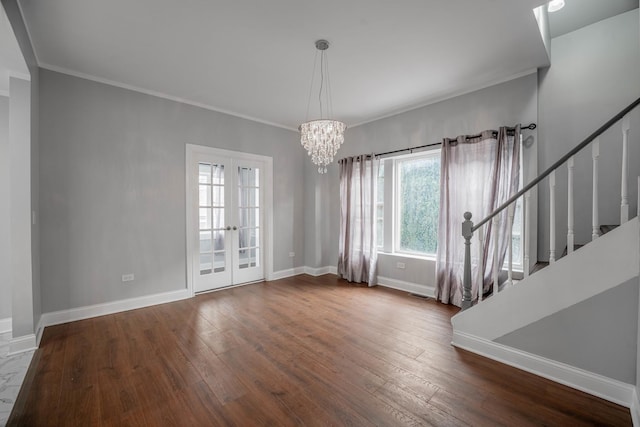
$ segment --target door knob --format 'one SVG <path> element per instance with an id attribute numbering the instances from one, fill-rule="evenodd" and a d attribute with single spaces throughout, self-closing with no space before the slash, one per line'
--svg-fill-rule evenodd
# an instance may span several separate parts
<path id="1" fill-rule="evenodd" d="M 226 229 L 227 230 L 231 230 L 231 226 L 227 226 Z"/>
<path id="2" fill-rule="evenodd" d="M 237 227 L 235 226 L 233 226 L 233 230 L 237 230 Z"/>

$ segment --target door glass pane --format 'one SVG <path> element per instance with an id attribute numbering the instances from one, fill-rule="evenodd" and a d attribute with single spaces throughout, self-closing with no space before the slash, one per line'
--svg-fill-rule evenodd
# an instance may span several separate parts
<path id="1" fill-rule="evenodd" d="M 239 268 L 242 269 L 259 266 L 260 265 L 259 260 L 259 248 L 251 248 L 249 249 L 244 249 L 239 251 Z"/>
<path id="2" fill-rule="evenodd" d="M 220 185 L 224 185 L 224 165 L 221 165 L 215 164 L 211 166 L 212 168 L 212 183 L 215 184 Z"/>
<path id="3" fill-rule="evenodd" d="M 224 216 L 224 208 L 213 208 L 212 211 L 212 228 L 215 229 L 222 229 L 225 227 Z"/>
<path id="4" fill-rule="evenodd" d="M 239 247 L 241 248 L 254 247 L 259 246 L 259 228 L 248 228 L 246 229 L 239 229 Z"/>
<path id="5" fill-rule="evenodd" d="M 260 182 L 259 177 L 259 168 L 245 167 L 238 167 L 238 185 L 244 187 L 259 187 Z"/>
<path id="6" fill-rule="evenodd" d="M 239 257 L 239 263 L 238 267 L 241 269 L 250 267 L 249 266 L 249 250 L 245 249 L 241 249 L 238 251 Z"/>
<path id="7" fill-rule="evenodd" d="M 250 260 L 249 258 L 250 263 L 250 267 L 254 267 L 259 266 L 259 248 L 254 248 L 250 250 Z"/>
<path id="8" fill-rule="evenodd" d="M 199 163 L 199 183 L 211 183 L 211 165 L 207 163 Z"/>
<path id="9" fill-rule="evenodd" d="M 259 206 L 259 188 L 250 187 L 245 190 L 246 196 L 246 205 L 244 206 L 251 207 L 255 207 Z"/>
<path id="10" fill-rule="evenodd" d="M 226 249 L 225 248 L 224 239 L 225 231 L 223 230 L 217 230 L 213 232 L 214 251 L 218 251 Z"/>
<path id="11" fill-rule="evenodd" d="M 209 231 L 200 231 L 200 253 L 210 253 L 212 250 L 212 241 L 211 232 Z"/>
<path id="12" fill-rule="evenodd" d="M 251 228 L 253 229 L 248 229 L 246 230 L 248 242 L 248 247 L 253 247 L 257 246 L 257 241 L 258 229 L 256 228 Z"/>
<path id="13" fill-rule="evenodd" d="M 214 185 L 212 188 L 212 197 L 211 204 L 214 206 L 224 206 L 224 186 Z"/>
<path id="14" fill-rule="evenodd" d="M 199 211 L 199 227 L 201 230 L 206 229 L 211 229 L 212 220 L 212 216 L 211 209 L 209 208 L 200 208 Z"/>
<path id="15" fill-rule="evenodd" d="M 259 251 L 258 246 L 260 245 L 259 234 L 260 214 L 259 210 L 260 202 L 259 196 L 260 176 L 259 168 L 243 167 L 238 167 L 238 218 L 239 222 L 238 241 L 238 255 L 239 263 L 238 268 L 243 269 L 253 267 L 259 265 L 258 258 Z"/>
<path id="16" fill-rule="evenodd" d="M 240 228 L 244 228 L 259 227 L 259 208 L 240 208 L 239 211 L 239 218 Z"/>
<path id="17" fill-rule="evenodd" d="M 238 207 L 259 207 L 259 188 L 253 187 L 238 187 Z"/>
<path id="18" fill-rule="evenodd" d="M 238 170 L 238 185 L 241 187 L 246 187 L 248 184 L 248 174 L 249 168 L 239 167 Z"/>
<path id="19" fill-rule="evenodd" d="M 200 184 L 199 187 L 199 206 L 211 206 L 211 186 L 207 184 Z"/>
<path id="20" fill-rule="evenodd" d="M 239 268 L 241 269 L 253 267 L 256 267 L 260 265 L 259 260 L 259 248 L 252 248 L 241 251 Z"/>
<path id="21" fill-rule="evenodd" d="M 226 264 L 225 261 L 225 252 L 215 252 L 213 255 L 213 271 L 216 273 L 225 271 Z"/>
<path id="22" fill-rule="evenodd" d="M 238 246 L 240 250 L 247 247 L 246 235 L 245 233 L 246 229 L 239 228 Z"/>
<path id="23" fill-rule="evenodd" d="M 212 271 L 212 254 L 210 253 L 201 253 L 199 257 L 200 257 L 200 273 L 201 275 L 210 274 Z"/>

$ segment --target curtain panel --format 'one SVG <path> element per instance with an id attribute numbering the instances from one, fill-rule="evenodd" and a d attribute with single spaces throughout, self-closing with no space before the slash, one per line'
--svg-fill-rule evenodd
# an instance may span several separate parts
<path id="1" fill-rule="evenodd" d="M 501 127 L 498 132 L 486 131 L 475 137 L 460 136 L 455 139 L 444 138 L 441 153 L 441 185 L 436 272 L 437 277 L 436 298 L 442 302 L 461 306 L 462 300 L 464 261 L 464 240 L 461 234 L 461 227 L 464 212 L 470 211 L 473 216 L 472 221 L 477 223 L 517 192 L 519 183 L 520 129 L 519 124 L 513 132 L 508 133 L 507 127 Z M 499 266 L 503 265 L 508 244 L 507 221 L 507 210 L 505 209 L 497 216 L 498 258 L 493 260 L 492 220 L 475 233 L 482 231 L 484 243 L 483 260 L 484 269 L 482 284 L 478 278 L 479 258 L 476 235 L 473 241 L 476 245 L 472 250 L 472 299 L 476 300 L 479 292 L 486 292 L 491 286 L 493 265 L 497 262 Z"/>
<path id="2" fill-rule="evenodd" d="M 340 223 L 338 275 L 351 282 L 359 283 L 366 282 L 370 286 L 374 286 L 377 282 L 376 212 L 377 179 L 379 162 L 374 156 L 360 155 L 339 160 L 340 172 Z"/>

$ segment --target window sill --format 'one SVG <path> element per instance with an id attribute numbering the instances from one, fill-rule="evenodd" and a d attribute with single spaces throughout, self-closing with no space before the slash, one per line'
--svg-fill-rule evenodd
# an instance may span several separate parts
<path id="1" fill-rule="evenodd" d="M 405 253 L 391 252 L 387 252 L 379 250 L 377 254 L 392 257 L 410 259 L 415 259 L 436 262 L 436 255 L 421 255 Z"/>
<path id="2" fill-rule="evenodd" d="M 410 259 L 414 259 L 427 261 L 436 262 L 436 255 L 427 255 L 423 256 L 414 254 L 393 252 L 387 252 L 382 250 L 378 250 L 378 255 L 383 255 L 383 256 L 399 258 Z M 523 267 L 514 265 L 512 270 L 514 274 L 517 274 L 523 276 Z M 501 268 L 501 272 L 507 273 L 508 267 L 506 265 Z"/>

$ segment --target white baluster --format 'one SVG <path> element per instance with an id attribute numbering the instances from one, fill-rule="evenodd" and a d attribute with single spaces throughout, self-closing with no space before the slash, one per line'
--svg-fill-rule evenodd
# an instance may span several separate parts
<path id="1" fill-rule="evenodd" d="M 513 235 L 513 231 L 512 229 L 513 225 L 515 202 L 507 208 L 508 214 L 508 221 L 507 225 L 508 233 L 508 269 L 507 286 L 509 287 L 513 285 L 513 250 L 512 245 Z"/>
<path id="2" fill-rule="evenodd" d="M 554 263 L 556 260 L 556 217 L 555 194 L 555 187 L 556 183 L 555 174 L 555 170 L 549 176 L 550 203 L 550 242 L 549 259 L 549 263 Z"/>
<path id="3" fill-rule="evenodd" d="M 628 190 L 628 139 L 630 127 L 630 118 L 628 114 L 622 120 L 623 145 L 622 148 L 622 161 L 621 184 L 621 201 L 620 224 L 623 224 L 628 221 L 629 217 Z"/>
<path id="4" fill-rule="evenodd" d="M 498 281 L 499 277 L 499 270 L 501 266 L 498 265 L 499 261 L 498 258 L 498 238 L 499 216 L 502 214 L 499 214 L 493 217 L 492 230 L 492 237 L 491 237 L 493 244 L 493 295 L 497 295 L 499 291 L 499 285 Z"/>
<path id="5" fill-rule="evenodd" d="M 483 245 L 484 239 L 483 230 L 483 226 L 481 226 L 477 229 L 478 241 L 479 254 L 478 263 L 478 301 L 481 302 L 483 298 L 484 276 L 484 258 L 483 260 L 484 250 Z"/>
<path id="6" fill-rule="evenodd" d="M 574 194 L 573 190 L 574 186 L 574 157 L 572 157 L 567 161 L 568 173 L 568 199 L 567 222 L 568 231 L 567 232 L 567 254 L 573 253 L 574 249 Z"/>
<path id="7" fill-rule="evenodd" d="M 592 207 L 592 241 L 599 237 L 599 223 L 598 200 L 598 169 L 599 147 L 599 138 L 597 138 L 593 141 L 592 148 L 593 170 L 593 193 L 592 198 L 593 202 Z"/>
<path id="8" fill-rule="evenodd" d="M 472 215 L 470 212 L 465 212 L 464 215 L 465 222 L 463 220 L 461 229 L 465 247 L 464 250 L 464 259 L 463 282 L 463 291 L 461 309 L 465 310 L 471 307 L 473 302 L 472 291 L 471 256 L 471 240 L 473 236 L 473 222 L 471 221 Z"/>
<path id="9" fill-rule="evenodd" d="M 525 225 L 524 227 L 522 243 L 524 252 L 524 276 L 528 277 L 530 273 L 530 258 L 529 254 L 530 226 L 530 191 L 527 191 L 524 196 L 524 208 L 525 216 L 524 221 Z"/>

